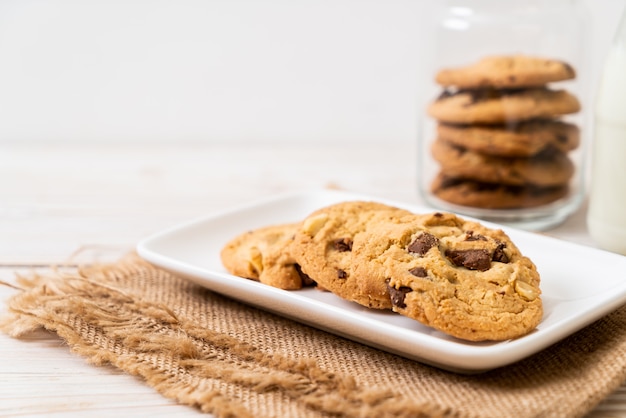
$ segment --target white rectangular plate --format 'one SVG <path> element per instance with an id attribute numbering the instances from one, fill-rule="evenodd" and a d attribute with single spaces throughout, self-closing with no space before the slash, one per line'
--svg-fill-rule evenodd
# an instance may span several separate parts
<path id="1" fill-rule="evenodd" d="M 300 220 L 313 211 L 327 205 L 348 200 L 373 200 L 409 209 L 417 213 L 428 213 L 433 209 L 359 195 L 335 191 L 314 191 L 279 196 L 193 221 L 161 232 L 142 240 L 136 247 L 140 256 L 151 263 L 224 295 L 326 331 L 405 357 L 456 372 L 475 373 L 507 365 L 540 351 L 616 309 L 626 302 L 626 257 L 532 233 L 502 227 L 525 255 L 534 261 L 541 275 L 542 298 L 544 303 L 544 318 L 535 331 L 515 340 L 475 343 L 455 339 L 394 313 L 368 309 L 341 299 L 330 293 L 309 288 L 295 291 L 286 291 L 228 274 L 220 262 L 220 251 L 227 241 L 250 229 Z"/>

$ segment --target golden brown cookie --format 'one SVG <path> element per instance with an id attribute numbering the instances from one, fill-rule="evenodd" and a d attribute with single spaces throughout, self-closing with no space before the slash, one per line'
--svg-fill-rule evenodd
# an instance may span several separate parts
<path id="1" fill-rule="evenodd" d="M 480 182 L 460 178 L 448 177 L 440 173 L 435 179 L 431 186 L 432 193 L 440 199 L 456 205 L 487 209 L 514 209 L 538 207 L 554 202 L 566 196 L 569 189 L 567 185 L 551 187 L 521 186 L 509 186 L 500 184 Z"/>
<path id="2" fill-rule="evenodd" d="M 530 157 L 548 149 L 553 149 L 565 153 L 574 150 L 579 146 L 580 140 L 579 128 L 575 125 L 555 120 L 533 120 L 514 124 L 486 125 L 457 125 L 441 123 L 437 127 L 437 136 L 441 139 L 469 150 L 484 154 L 506 157 Z"/>
<path id="3" fill-rule="evenodd" d="M 525 185 L 532 185 L 542 187 L 560 186 L 566 184 L 574 173 L 574 166 L 570 159 L 564 154 L 550 150 L 542 154 L 526 158 L 514 158 L 496 157 L 467 150 L 438 139 L 432 143 L 433 158 L 440 163 L 441 171 L 450 177 L 464 178 L 476 181 L 520 186 Z"/>
<path id="4" fill-rule="evenodd" d="M 548 83 L 572 79 L 576 76 L 574 69 L 568 64 L 559 60 L 521 55 L 511 56 L 491 56 L 483 58 L 477 62 L 470 65 L 456 68 L 443 69 L 436 74 L 436 82 L 445 87 L 454 86 L 461 89 L 472 89 L 484 87 L 507 88 L 515 88 L 537 86 L 542 86 Z"/>
<path id="5" fill-rule="evenodd" d="M 332 292 L 342 298 L 368 307 L 380 309 L 390 309 L 391 306 L 387 290 L 383 294 L 361 291 L 358 282 L 365 278 L 357 275 L 353 272 L 352 248 L 356 239 L 374 225 L 399 223 L 405 217 L 413 217 L 412 212 L 375 202 L 352 201 L 345 202 L 319 209 L 303 220 L 295 235 L 289 251 L 304 273 L 311 278 L 321 287 Z"/>
<path id="6" fill-rule="evenodd" d="M 522 121 L 540 118 L 552 118 L 580 111 L 580 104 L 577 98 L 565 90 L 553 90 L 546 88 L 539 88 L 508 90 L 499 90 L 486 88 L 477 90 L 444 91 L 428 108 L 429 115 L 442 122 L 457 124 L 500 124 L 513 121 Z"/>
<path id="7" fill-rule="evenodd" d="M 532 331 L 539 324 L 543 313 L 539 287 L 540 277 L 533 263 L 523 255 L 503 231 L 486 228 L 479 223 L 466 221 L 452 214 L 435 213 L 416 217 L 412 222 L 380 224 L 369 229 L 367 233 L 368 244 L 355 247 L 355 257 L 368 260 L 371 265 L 377 265 L 376 271 L 381 271 L 387 281 L 394 311 L 455 337 L 472 341 L 491 340 L 503 340 L 520 337 Z"/>
<path id="8" fill-rule="evenodd" d="M 289 253 L 288 248 L 299 225 L 298 223 L 278 225 L 265 227 L 246 232 L 234 238 L 224 246 L 221 252 L 221 259 L 224 266 L 231 274 L 258 281 L 265 284 L 283 289 L 299 289 L 304 286 L 314 284 L 311 280 L 300 272 L 299 267 Z"/>

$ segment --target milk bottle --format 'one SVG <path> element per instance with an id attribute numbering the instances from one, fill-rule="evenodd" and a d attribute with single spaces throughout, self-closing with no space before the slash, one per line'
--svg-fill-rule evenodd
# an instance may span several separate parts
<path id="1" fill-rule="evenodd" d="M 591 235 L 598 245 L 605 249 L 626 255 L 626 11 L 625 11 L 605 65 L 598 93 L 595 111 L 595 129 L 591 177 L 590 202 L 587 223 Z"/>

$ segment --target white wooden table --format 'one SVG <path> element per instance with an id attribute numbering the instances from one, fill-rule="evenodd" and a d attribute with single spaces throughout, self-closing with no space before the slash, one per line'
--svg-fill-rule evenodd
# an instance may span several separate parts
<path id="1" fill-rule="evenodd" d="M 370 144 L 288 143 L 278 144 L 251 142 L 244 144 L 152 144 L 148 145 L 56 143 L 26 144 L 0 144 L 0 280 L 12 283 L 16 272 L 26 273 L 53 264 L 72 264 L 85 260 L 110 261 L 132 249 L 142 237 L 183 221 L 278 193 L 312 188 L 333 187 L 406 202 L 420 203 L 417 191 L 416 146 L 412 143 Z M 191 408 L 174 404 L 137 379 L 110 367 L 92 367 L 81 358 L 72 354 L 58 337 L 43 331 L 18 341 L 0 333 L 0 416 L 192 416 L 200 413 Z M 594 245 L 586 231 L 583 208 L 564 224 L 546 233 L 585 245 Z M 626 417 L 626 388 L 625 384 L 591 413 L 591 417 Z M 8 287 L 0 286 L 0 308 L 4 309 L 4 301 L 14 292 Z"/>

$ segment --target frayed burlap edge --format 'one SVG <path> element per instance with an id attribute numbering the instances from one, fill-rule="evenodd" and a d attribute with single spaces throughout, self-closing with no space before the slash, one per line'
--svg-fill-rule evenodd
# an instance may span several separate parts
<path id="1" fill-rule="evenodd" d="M 84 268 L 72 273 L 57 272 L 45 276 L 34 274 L 28 277 L 19 277 L 17 283 L 22 290 L 7 301 L 8 312 L 0 321 L 0 329 L 13 337 L 19 337 L 40 328 L 54 332 L 66 341 L 71 350 L 96 365 L 110 364 L 130 374 L 139 376 L 164 396 L 219 417 L 247 417 L 280 416 L 276 401 L 296 404 L 290 409 L 311 416 L 372 417 L 437 417 L 457 415 L 436 405 L 413 401 L 385 389 L 359 387 L 353 378 L 324 370 L 312 359 L 292 359 L 276 353 L 267 353 L 248 343 L 232 336 L 199 326 L 194 320 L 178 313 L 170 306 L 145 300 L 135 292 L 130 292 L 118 284 L 128 277 L 154 272 L 154 268 L 132 254 L 117 264 Z"/>

